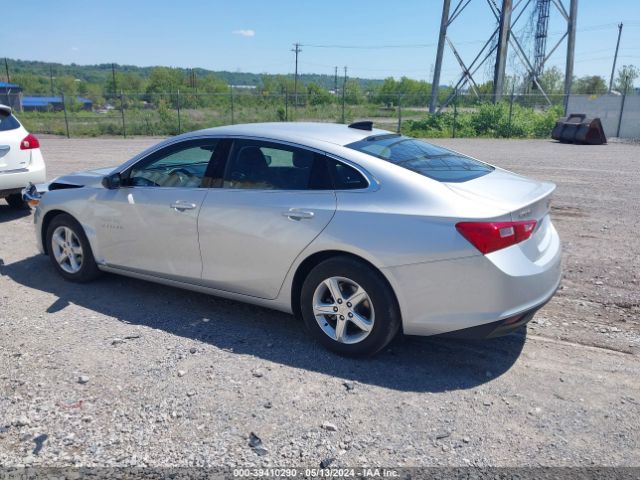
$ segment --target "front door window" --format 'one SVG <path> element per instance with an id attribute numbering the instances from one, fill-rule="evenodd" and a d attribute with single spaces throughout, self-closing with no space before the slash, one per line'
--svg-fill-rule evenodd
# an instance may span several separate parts
<path id="1" fill-rule="evenodd" d="M 145 186 L 188 188 L 197 188 L 202 186 L 209 163 L 213 156 L 218 142 L 214 140 L 210 140 L 204 143 L 200 142 L 195 145 L 191 142 L 166 148 L 133 166 L 130 171 L 126 182 L 126 186 Z"/>

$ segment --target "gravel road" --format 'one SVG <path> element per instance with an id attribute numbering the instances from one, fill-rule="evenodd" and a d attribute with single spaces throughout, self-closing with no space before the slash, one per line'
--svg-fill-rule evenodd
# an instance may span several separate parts
<path id="1" fill-rule="evenodd" d="M 482 343 L 402 336 L 373 360 L 351 360 L 338 357 L 313 344 L 293 317 L 261 308 L 112 275 L 86 285 L 68 284 L 56 275 L 46 258 L 37 254 L 30 212 L 14 213 L 3 204 L 0 209 L 0 465 L 93 466 L 350 466 L 640 466 L 640 238 L 637 224 L 640 201 L 640 146 L 620 143 L 594 147 L 563 145 L 548 141 L 446 139 L 438 143 L 526 175 L 558 183 L 552 214 L 564 244 L 564 280 L 557 296 L 541 310 L 525 332 Z M 42 146 L 51 177 L 74 170 L 118 164 L 158 139 L 65 139 L 43 137 Z"/>

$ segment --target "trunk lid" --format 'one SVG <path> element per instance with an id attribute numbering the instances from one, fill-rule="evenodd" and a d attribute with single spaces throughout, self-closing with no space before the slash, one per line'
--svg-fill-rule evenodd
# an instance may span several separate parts
<path id="1" fill-rule="evenodd" d="M 513 221 L 536 220 L 535 230 L 531 237 L 517 245 L 533 263 L 542 257 L 550 246 L 550 238 L 553 227 L 551 223 L 549 214 L 552 194 L 556 188 L 555 184 L 531 179 L 497 168 L 492 173 L 463 183 L 450 183 L 446 184 L 450 189 L 462 196 L 476 203 L 481 202 L 504 210 L 509 213 Z"/>
<path id="2" fill-rule="evenodd" d="M 475 202 L 482 202 L 509 212 L 514 221 L 534 219 L 539 221 L 548 214 L 550 207 L 550 197 L 556 187 L 553 183 L 540 181 L 531 179 L 497 168 L 492 173 L 463 183 L 447 183 L 448 188 L 460 195 Z"/>

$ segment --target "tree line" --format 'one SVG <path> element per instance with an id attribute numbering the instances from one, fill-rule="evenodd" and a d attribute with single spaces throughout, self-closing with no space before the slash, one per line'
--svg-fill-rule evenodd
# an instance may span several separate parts
<path id="1" fill-rule="evenodd" d="M 128 108 L 151 106 L 174 108 L 196 108 L 219 105 L 228 101 L 227 95 L 237 95 L 239 101 L 259 98 L 263 101 L 281 101 L 286 94 L 288 101 L 314 106 L 319 106 L 342 102 L 351 105 L 371 103 L 395 107 L 400 103 L 404 106 L 427 107 L 431 93 L 430 82 L 403 77 L 396 79 L 391 77 L 381 80 L 335 77 L 331 75 L 303 74 L 299 76 L 296 89 L 294 75 L 257 74 L 240 72 L 215 72 L 203 69 L 192 69 L 161 67 L 143 67 L 103 64 L 90 66 L 53 64 L 20 60 L 8 60 L 12 82 L 20 85 L 25 95 L 58 95 L 63 92 L 67 98 L 87 97 L 97 106 L 121 102 Z M 599 75 L 589 75 L 574 79 L 572 94 L 602 94 L 608 91 L 607 82 Z M 537 82 L 548 95 L 563 94 L 564 73 L 556 66 L 545 69 Z M 638 72 L 632 65 L 620 68 L 614 87 L 618 91 L 630 91 Z M 538 94 L 537 87 L 528 80 L 507 78 L 505 91 L 506 95 L 512 90 L 518 93 Z M 491 96 L 493 85 L 490 81 L 473 87 L 481 95 Z M 440 86 L 440 101 L 452 94 L 452 86 Z M 231 86 L 245 87 L 231 90 Z"/>

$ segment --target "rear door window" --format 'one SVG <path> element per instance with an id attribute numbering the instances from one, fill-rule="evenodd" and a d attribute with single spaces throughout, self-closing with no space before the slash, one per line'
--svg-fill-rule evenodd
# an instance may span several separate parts
<path id="1" fill-rule="evenodd" d="M 369 183 L 363 175 L 354 168 L 339 161 L 329 158 L 327 158 L 331 175 L 333 179 L 335 190 L 341 190 L 364 189 L 369 186 Z"/>
<path id="2" fill-rule="evenodd" d="M 15 117 L 11 114 L 6 114 L 6 112 L 0 112 L 0 131 L 7 131 L 17 129 L 20 127 L 20 124 Z"/>
<path id="3" fill-rule="evenodd" d="M 432 144 L 400 135 L 392 134 L 388 135 L 371 137 L 345 146 L 390 162 L 427 177 L 443 182 L 463 182 L 483 176 L 493 171 L 494 167 L 466 156 Z"/>
<path id="4" fill-rule="evenodd" d="M 224 188 L 241 189 L 294 190 L 327 190 L 333 188 L 326 157 L 315 152 L 288 145 L 257 140 L 236 139 L 234 142 L 224 176 Z"/>

